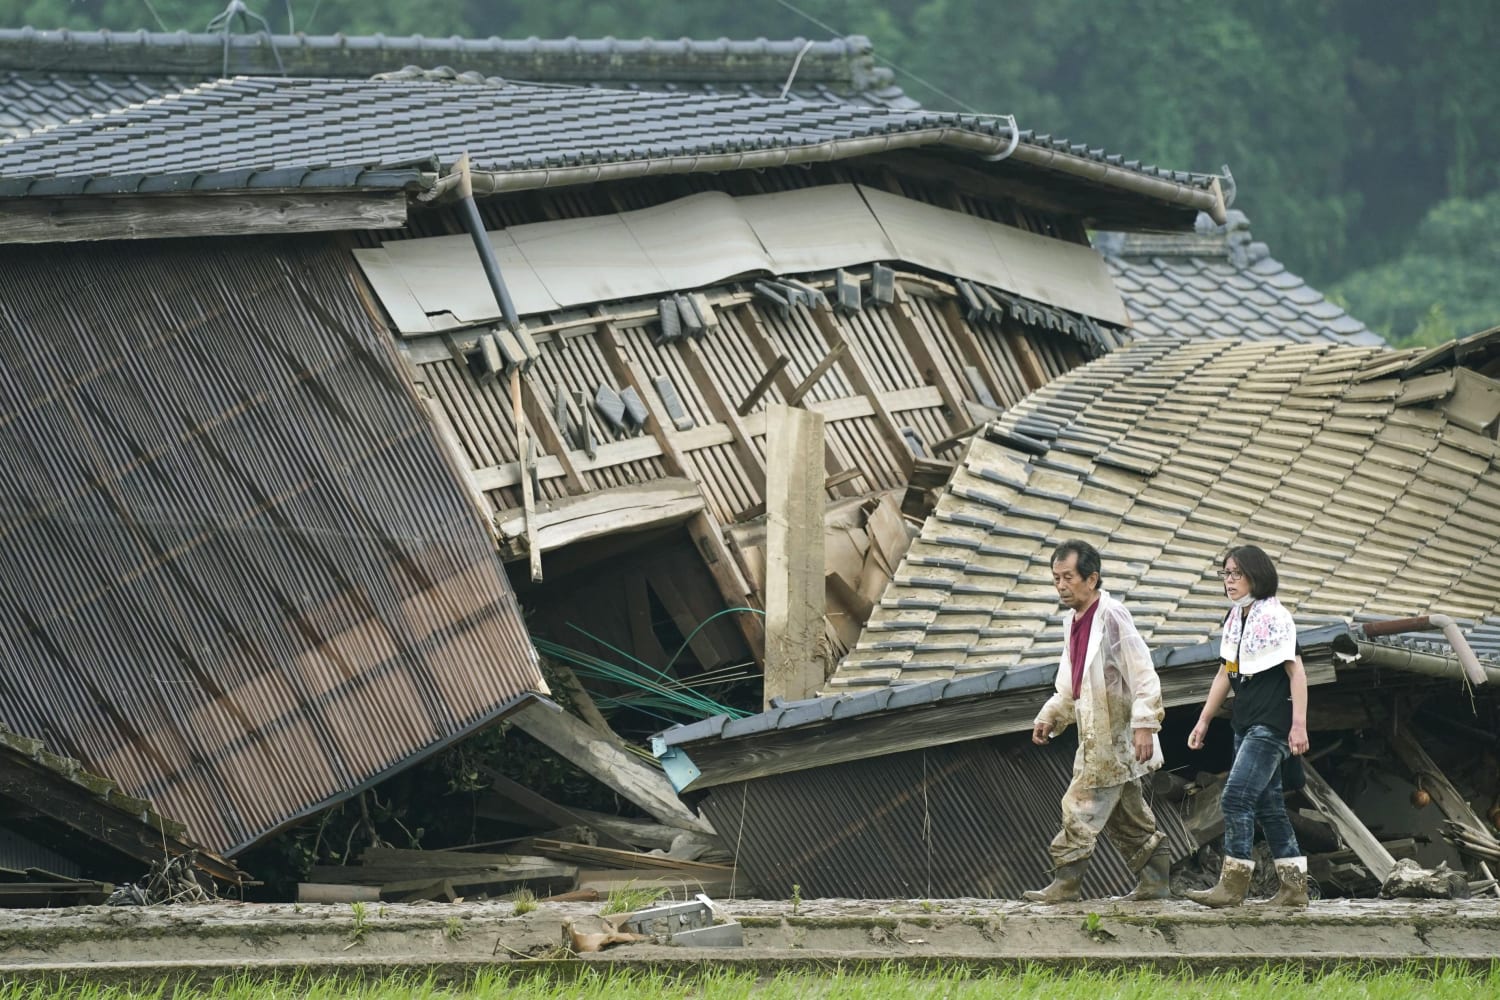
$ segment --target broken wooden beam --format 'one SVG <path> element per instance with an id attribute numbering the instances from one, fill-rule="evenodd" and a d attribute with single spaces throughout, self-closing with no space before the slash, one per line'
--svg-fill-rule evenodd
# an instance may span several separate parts
<path id="1" fill-rule="evenodd" d="M 586 724 L 555 708 L 538 702 L 532 702 L 509 718 L 514 725 L 634 803 L 663 824 L 704 833 L 714 833 L 712 825 L 689 809 L 677 796 L 670 783 L 661 771 L 619 748 Z"/>
<path id="2" fill-rule="evenodd" d="M 1394 857 L 1323 778 L 1310 763 L 1303 762 L 1306 781 L 1303 793 L 1336 830 L 1340 838 L 1378 881 L 1383 883 L 1395 866 Z"/>
<path id="3" fill-rule="evenodd" d="M 608 830 L 595 825 L 587 816 L 557 804 L 492 768 L 481 765 L 479 769 L 490 781 L 493 789 L 525 810 L 561 827 L 577 825 L 590 829 L 604 846 L 629 849 L 631 845 L 617 838 Z"/>
<path id="4" fill-rule="evenodd" d="M 1486 825 L 1403 724 L 1398 721 L 1393 726 L 1390 740 L 1392 749 L 1418 780 L 1419 787 L 1425 789 L 1444 816 L 1451 822 L 1470 829 L 1493 842 Z M 1486 859 L 1469 849 L 1470 855 L 1475 858 L 1475 867 L 1484 879 L 1495 879 Z M 1461 851 L 1466 850 L 1461 840 L 1458 844 Z M 1500 896 L 1500 889 L 1496 889 L 1495 894 Z"/>

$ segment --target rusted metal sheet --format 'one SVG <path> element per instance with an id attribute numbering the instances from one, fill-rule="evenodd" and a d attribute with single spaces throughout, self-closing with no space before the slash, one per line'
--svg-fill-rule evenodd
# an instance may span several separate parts
<path id="1" fill-rule="evenodd" d="M 74 758 L 185 823 L 192 838 L 221 853 L 234 854 L 282 826 L 473 730 L 544 686 L 519 611 L 490 539 L 401 372 L 391 348 L 358 301 L 344 250 L 333 238 L 177 241 L 0 251 L 0 596 L 0 720 Z"/>
<path id="2" fill-rule="evenodd" d="M 1069 739 L 1041 749 L 1016 738 L 971 741 L 761 778 L 716 788 L 701 806 L 717 830 L 724 831 L 743 878 L 769 899 L 790 896 L 795 884 L 803 897 L 912 898 L 1013 898 L 1046 882 L 1051 867 L 1048 846 L 1060 823 L 1060 798 L 1068 783 L 1074 749 Z M 1135 880 L 1117 851 L 1102 838 L 1083 888 L 1094 897 L 1128 892 Z M 1174 857 L 1183 857 L 1194 847 L 1174 810 L 1162 803 L 1154 811 L 1172 843 Z"/>

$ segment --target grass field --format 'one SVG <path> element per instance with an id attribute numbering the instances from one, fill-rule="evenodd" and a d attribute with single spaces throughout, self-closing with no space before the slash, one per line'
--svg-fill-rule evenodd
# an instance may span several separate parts
<path id="1" fill-rule="evenodd" d="M 0 987 L 0 1000 L 120 1000 L 222 998 L 230 1000 L 326 1000 L 348 997 L 382 1000 L 414 998 L 504 998 L 510 1000 L 599 1000 L 628 997 L 634 1000 L 819 1000 L 836 997 L 863 1000 L 952 1000 L 1000 997 L 1022 1000 L 1186 1000 L 1199 997 L 1217 1000 L 1402 1000 L 1500 996 L 1499 963 L 1485 972 L 1456 967 L 1374 971 L 1340 970 L 1316 976 L 1291 967 L 1213 974 L 1167 974 L 1143 970 L 1092 971 L 1065 973 L 1038 968 L 1005 973 L 954 969 L 939 973 L 916 973 L 893 969 L 872 973 L 796 973 L 761 978 L 752 973 L 723 971 L 688 976 L 626 973 L 607 975 L 588 969 L 576 978 L 512 978 L 486 972 L 463 986 L 440 985 L 424 979 L 389 978 L 365 981 L 299 978 L 277 982 L 230 979 L 199 987 L 139 989 L 79 982 L 45 986 L 9 984 Z"/>

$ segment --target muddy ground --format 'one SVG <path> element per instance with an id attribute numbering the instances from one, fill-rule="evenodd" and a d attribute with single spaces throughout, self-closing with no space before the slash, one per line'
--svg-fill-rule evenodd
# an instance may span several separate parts
<path id="1" fill-rule="evenodd" d="M 761 971 L 814 966 L 904 963 L 915 967 L 963 962 L 977 966 L 1116 964 L 1227 969 L 1281 960 L 1315 968 L 1339 964 L 1467 961 L 1487 965 L 1500 954 L 1500 899 L 1461 901 L 1321 900 L 1304 912 L 1273 911 L 1253 906 L 1213 912 L 1190 903 L 1116 904 L 1104 900 L 1050 907 L 995 900 L 908 900 L 729 901 L 719 904 L 721 917 L 743 925 L 745 945 L 737 948 L 683 948 L 649 942 L 616 945 L 598 953 L 574 957 L 562 948 L 567 924 L 598 916 L 601 903 L 546 903 L 519 917 L 506 902 L 366 904 L 361 916 L 348 904 L 216 904 L 0 911 L 0 980 L 87 976 L 104 982 L 204 978 L 249 971 L 262 976 L 295 970 L 383 973 L 396 968 L 453 979 L 493 965 L 515 972 L 542 968 L 743 966 Z"/>

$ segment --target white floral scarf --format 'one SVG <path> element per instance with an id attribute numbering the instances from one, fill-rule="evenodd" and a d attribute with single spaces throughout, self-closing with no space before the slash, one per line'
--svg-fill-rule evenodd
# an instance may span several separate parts
<path id="1" fill-rule="evenodd" d="M 1220 646 L 1220 656 L 1228 663 L 1237 664 L 1237 672 L 1242 676 L 1248 676 L 1282 664 L 1294 658 L 1297 638 L 1295 625 L 1291 615 L 1274 596 L 1253 602 L 1244 623 L 1237 607 L 1232 609 L 1224 624 Z"/>

